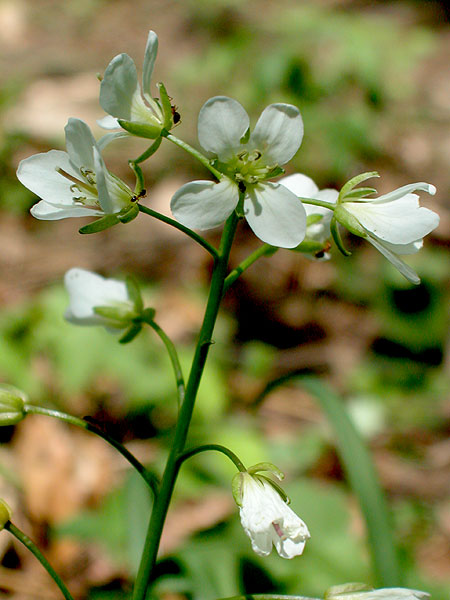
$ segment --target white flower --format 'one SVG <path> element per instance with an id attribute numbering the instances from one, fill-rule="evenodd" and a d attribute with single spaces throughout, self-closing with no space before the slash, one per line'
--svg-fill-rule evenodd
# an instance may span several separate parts
<path id="1" fill-rule="evenodd" d="M 133 125 L 141 126 L 143 131 L 148 130 L 150 134 L 143 137 L 157 137 L 165 123 L 165 116 L 160 104 L 151 96 L 150 85 L 158 48 L 158 39 L 155 32 L 149 31 L 144 57 L 142 80 L 142 92 L 138 79 L 136 66 L 132 58 L 125 53 L 120 54 L 111 60 L 106 70 L 100 86 L 100 104 L 105 111 L 109 115 L 98 121 L 99 125 L 106 129 L 113 129 L 119 126 L 117 119 L 123 120 L 131 125 L 129 131 L 134 134 Z"/>
<path id="2" fill-rule="evenodd" d="M 34 155 L 21 161 L 16 174 L 23 185 L 43 199 L 31 208 L 31 214 L 38 219 L 53 220 L 71 217 L 98 216 L 119 212 L 130 205 L 134 194 L 122 181 L 107 170 L 101 155 L 100 150 L 87 124 L 78 119 L 70 118 L 65 128 L 67 152 L 55 150 Z"/>
<path id="3" fill-rule="evenodd" d="M 411 589 L 395 587 L 397 588 L 388 588 L 370 589 L 362 584 L 343 584 L 345 585 L 335 586 L 326 591 L 325 596 L 326 600 L 425 600 L 431 597 L 425 592 Z M 360 590 L 354 589 L 359 587 Z"/>
<path id="4" fill-rule="evenodd" d="M 114 279 L 107 279 L 93 272 L 79 268 L 73 268 L 65 273 L 64 282 L 69 295 L 69 305 L 64 316 L 67 321 L 80 325 L 104 325 L 109 329 L 118 330 L 123 329 L 129 326 L 132 319 L 137 316 L 136 306 L 130 296 L 128 288 L 125 282 Z"/>
<path id="5" fill-rule="evenodd" d="M 355 234 L 365 238 L 372 244 L 411 282 L 416 284 L 420 283 L 420 279 L 414 271 L 397 256 L 415 253 L 423 246 L 423 237 L 436 228 L 439 223 L 439 216 L 434 212 L 426 208 L 419 206 L 419 195 L 412 193 L 417 190 L 425 191 L 433 196 L 437 189 L 431 184 L 420 182 L 403 186 L 387 194 L 374 198 L 362 197 L 357 199 L 347 196 L 340 200 L 334 214 L 337 221 L 344 225 Z"/>
<path id="6" fill-rule="evenodd" d="M 240 479 L 240 519 L 245 532 L 250 538 L 253 550 L 262 557 L 271 554 L 273 544 L 280 556 L 289 559 L 302 554 L 306 541 L 310 536 L 307 526 L 289 507 L 272 485 L 267 478 L 260 476 L 253 476 L 246 472 L 237 474 Z"/>
<path id="7" fill-rule="evenodd" d="M 307 226 L 305 239 L 303 243 L 311 241 L 324 246 L 331 236 L 330 225 L 333 214 L 333 211 L 324 207 L 316 206 L 303 203 L 307 217 Z M 333 189 L 326 189 L 320 190 L 313 180 L 304 174 L 297 173 L 283 178 L 278 182 L 286 187 L 298 197 L 308 198 L 321 200 L 335 204 L 338 197 L 338 191 Z M 327 252 L 321 251 L 320 260 L 329 260 L 331 255 Z M 312 259 L 318 259 L 316 251 L 311 253 L 305 253 L 305 256 Z"/>
<path id="8" fill-rule="evenodd" d="M 213 160 L 214 167 L 226 175 L 217 183 L 210 181 L 195 181 L 182 186 L 172 198 L 171 207 L 175 218 L 188 227 L 203 230 L 215 227 L 224 222 L 238 206 L 239 192 L 245 192 L 242 210 L 252 230 L 263 241 L 274 246 L 290 248 L 297 246 L 304 237 L 306 229 L 306 215 L 304 207 L 295 195 L 279 183 L 267 182 L 268 179 L 282 172 L 279 166 L 288 162 L 298 150 L 303 137 L 303 124 L 298 108 L 287 104 L 272 104 L 263 111 L 253 132 L 249 136 L 249 118 L 243 107 L 236 100 L 219 96 L 209 99 L 201 108 L 198 121 L 198 135 L 201 146 Z"/>

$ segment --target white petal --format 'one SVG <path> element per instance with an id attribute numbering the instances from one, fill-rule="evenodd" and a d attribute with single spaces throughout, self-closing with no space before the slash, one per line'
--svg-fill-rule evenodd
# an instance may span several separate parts
<path id="1" fill-rule="evenodd" d="M 200 111 L 198 121 L 198 136 L 200 144 L 205 151 L 210 152 L 218 156 L 221 161 L 226 162 L 235 152 L 239 148 L 241 139 L 249 128 L 249 118 L 245 110 L 240 103 L 233 99 L 222 96 L 218 96 L 210 99 L 203 105 Z"/>
<path id="2" fill-rule="evenodd" d="M 42 220 L 56 220 L 73 217 L 98 216 L 105 214 L 101 211 L 75 204 L 71 206 L 50 204 L 42 200 L 30 208 L 30 213 L 36 218 Z"/>
<path id="3" fill-rule="evenodd" d="M 318 199 L 334 204 L 336 203 L 339 195 L 339 192 L 334 189 L 326 188 L 322 190 L 321 190 L 316 194 L 315 198 Z M 314 207 L 317 208 L 322 208 L 320 207 Z M 328 209 L 324 209 L 327 210 L 329 213 Z"/>
<path id="4" fill-rule="evenodd" d="M 120 128 L 120 124 L 119 124 L 117 119 L 108 114 L 102 118 L 97 120 L 97 123 L 101 128 L 109 130 L 110 129 L 116 129 Z"/>
<path id="5" fill-rule="evenodd" d="M 315 198 L 317 193 L 319 192 L 319 188 L 311 178 L 305 175 L 300 173 L 296 173 L 282 178 L 277 182 L 288 188 L 291 192 L 300 197 Z"/>
<path id="6" fill-rule="evenodd" d="M 143 93 L 151 96 L 150 89 L 150 85 L 158 49 L 158 37 L 154 31 L 150 30 L 149 33 L 145 50 L 143 65 Z"/>
<path id="7" fill-rule="evenodd" d="M 123 53 L 117 56 L 109 63 L 100 87 L 100 103 L 102 107 L 106 112 L 115 117 L 127 120 L 131 120 L 131 110 L 133 97 L 136 92 L 140 93 L 140 88 L 138 83 L 136 67 L 133 60 L 126 54 Z"/>
<path id="8" fill-rule="evenodd" d="M 286 163 L 294 156 L 301 144 L 303 133 L 303 122 L 299 111 L 294 105 L 284 104 L 271 104 L 266 108 L 261 115 L 251 136 L 248 145 L 249 147 L 258 149 L 263 153 L 264 161 L 267 165 L 281 165 Z"/>
<path id="9" fill-rule="evenodd" d="M 382 245 L 389 250 L 394 253 L 400 255 L 408 255 L 416 253 L 423 247 L 423 239 L 407 244 L 392 244 L 383 240 L 379 240 Z M 374 235 L 370 237 L 375 237 Z"/>
<path id="10" fill-rule="evenodd" d="M 394 201 L 381 203 L 377 202 L 345 202 L 345 208 L 355 216 L 363 227 L 378 238 L 394 244 L 407 244 L 422 238 L 438 226 L 440 217 L 432 211 L 424 207 L 419 207 L 418 196 L 414 194 L 407 194 Z"/>
<path id="11" fill-rule="evenodd" d="M 420 284 L 420 279 L 413 269 L 405 263 L 395 254 L 378 239 L 368 234 L 368 241 L 374 245 L 380 252 L 382 254 L 391 262 L 406 279 L 412 283 L 417 285 Z"/>
<path id="12" fill-rule="evenodd" d="M 72 165 L 66 152 L 56 150 L 52 150 L 46 153 L 36 154 L 21 161 L 17 170 L 17 176 L 20 182 L 38 196 L 48 202 L 60 205 L 69 205 L 73 204 L 73 194 L 70 189 L 72 182 L 58 172 L 59 168 L 76 178 L 81 179 L 80 173 L 77 172 Z"/>
<path id="13" fill-rule="evenodd" d="M 93 147 L 97 144 L 90 129 L 86 123 L 80 119 L 70 118 L 65 126 L 66 144 L 67 151 L 74 166 L 78 168 L 84 167 L 94 170 Z"/>
<path id="14" fill-rule="evenodd" d="M 401 187 L 389 193 L 383 195 L 373 200 L 377 203 L 387 202 L 391 202 L 413 192 L 417 190 L 424 191 L 433 196 L 436 192 L 436 188 L 434 185 L 423 182 L 416 182 L 418 183 L 409 184 Z"/>
<path id="15" fill-rule="evenodd" d="M 125 283 L 114 279 L 106 279 L 95 273 L 79 268 L 74 268 L 65 273 L 64 283 L 69 294 L 69 306 L 65 314 L 65 318 L 69 321 L 87 325 L 102 322 L 102 318 L 95 314 L 93 309 L 97 306 L 113 306 L 118 303 L 129 302 L 129 298 L 127 288 Z"/>
<path id="16" fill-rule="evenodd" d="M 96 146 L 94 149 L 94 159 L 96 178 L 96 185 L 98 193 L 98 197 L 99 203 L 105 214 L 114 213 L 114 208 L 108 189 L 106 180 L 107 178 L 107 170 L 101 155 Z"/>
<path id="17" fill-rule="evenodd" d="M 282 557 L 287 559 L 291 559 L 302 554 L 306 543 L 307 539 L 302 539 L 298 541 L 295 541 L 289 538 L 283 539 L 278 537 L 274 544 L 277 550 L 278 554 Z"/>
<path id="18" fill-rule="evenodd" d="M 282 185 L 268 182 L 259 184 L 247 190 L 247 194 L 244 201 L 244 210 L 246 218 L 251 228 L 258 237 L 263 241 L 274 246 L 289 248 L 295 247 L 304 239 L 306 230 L 306 213 L 302 204 L 295 195 Z"/>
<path id="19" fill-rule="evenodd" d="M 113 132 L 103 135 L 97 142 L 97 146 L 101 152 L 108 144 L 117 139 L 126 137 L 130 137 L 129 133 L 123 130 L 119 131 Z"/>
<path id="20" fill-rule="evenodd" d="M 201 230 L 209 229 L 217 226 L 225 221 L 235 208 L 238 202 L 239 194 L 237 185 L 225 178 L 217 184 L 211 181 L 195 181 L 184 185 L 173 196 L 171 202 L 171 209 L 174 216 L 179 222 L 188 227 Z"/>

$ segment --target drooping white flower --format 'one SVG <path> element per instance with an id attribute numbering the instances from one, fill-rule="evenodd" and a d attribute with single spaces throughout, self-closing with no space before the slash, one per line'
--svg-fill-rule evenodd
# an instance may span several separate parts
<path id="1" fill-rule="evenodd" d="M 434 196 L 436 189 L 432 184 L 420 182 L 403 186 L 387 194 L 374 198 L 363 197 L 359 198 L 344 197 L 340 199 L 334 213 L 336 220 L 355 234 L 365 238 L 372 244 L 412 283 L 416 284 L 420 283 L 420 279 L 414 271 L 400 259 L 398 255 L 406 255 L 415 253 L 423 246 L 423 238 L 439 225 L 439 216 L 433 211 L 419 205 L 419 196 L 413 192 L 419 190 L 424 191 Z"/>
<path id="2" fill-rule="evenodd" d="M 347 584 L 331 587 L 325 594 L 325 600 L 425 600 L 431 597 L 429 594 L 422 591 L 399 587 L 372 589 L 367 585 L 353 583 L 355 584 Z"/>
<path id="3" fill-rule="evenodd" d="M 78 325 L 103 325 L 109 329 L 120 330 L 129 326 L 132 320 L 138 314 L 135 303 L 130 296 L 129 290 L 125 282 L 110 278 L 105 278 L 93 272 L 79 268 L 73 268 L 65 273 L 64 282 L 69 295 L 69 306 L 64 315 L 65 320 Z"/>
<path id="4" fill-rule="evenodd" d="M 302 554 L 306 542 L 310 535 L 306 525 L 290 508 L 273 486 L 269 479 L 262 476 L 255 476 L 247 472 L 243 472 L 236 475 L 239 479 L 239 496 L 237 500 L 240 507 L 240 519 L 245 532 L 251 540 L 252 548 L 258 555 L 265 556 L 270 555 L 273 545 L 281 557 L 290 559 Z"/>
<path id="5" fill-rule="evenodd" d="M 263 111 L 253 132 L 249 136 L 249 118 L 243 107 L 235 100 L 221 96 L 210 98 L 201 108 L 198 121 L 198 135 L 201 146 L 211 158 L 216 169 L 225 174 L 218 183 L 207 181 L 196 181 L 183 185 L 172 197 L 171 208 L 176 219 L 188 227 L 203 230 L 215 227 L 224 222 L 238 206 L 240 190 L 245 194 L 241 209 L 254 233 L 263 241 L 274 246 L 292 248 L 298 245 L 306 234 L 306 215 L 304 207 L 295 195 L 284 186 L 267 180 L 283 171 L 280 166 L 288 162 L 298 150 L 303 137 L 303 124 L 298 108 L 287 104 L 272 104 Z"/>
<path id="6" fill-rule="evenodd" d="M 310 242 L 315 242 L 320 246 L 324 247 L 331 236 L 330 225 L 333 214 L 333 211 L 324 207 L 311 205 L 303 203 L 307 217 L 307 225 L 305 239 L 302 244 Z M 298 197 L 308 198 L 321 200 L 335 204 L 339 194 L 337 190 L 331 189 L 326 189 L 320 190 L 313 180 L 304 174 L 297 173 L 280 179 L 278 182 L 286 187 Z M 330 260 L 330 253 L 319 248 L 320 252 L 320 259 L 317 251 L 304 254 L 309 258 L 317 260 Z"/>
<path id="7" fill-rule="evenodd" d="M 97 144 L 87 124 L 78 119 L 70 118 L 65 128 L 67 152 L 55 150 L 31 156 L 21 161 L 17 171 L 19 182 L 43 199 L 31 208 L 31 214 L 38 219 L 53 220 L 71 217 L 97 216 L 118 213 L 132 204 L 133 193 L 127 185 L 107 170 Z"/>
<path id="8" fill-rule="evenodd" d="M 111 60 L 101 81 L 99 102 L 102 107 L 108 115 L 97 122 L 100 126 L 106 129 L 113 129 L 122 125 L 127 131 L 146 137 L 157 138 L 163 126 L 168 126 L 167 118 L 170 111 L 170 101 L 166 111 L 157 100 L 153 98 L 150 89 L 150 85 L 158 48 L 158 39 L 155 32 L 149 31 L 144 57 L 142 79 L 142 90 L 139 83 L 136 66 L 132 58 L 127 53 L 121 53 Z M 125 122 L 119 124 L 119 120 Z"/>

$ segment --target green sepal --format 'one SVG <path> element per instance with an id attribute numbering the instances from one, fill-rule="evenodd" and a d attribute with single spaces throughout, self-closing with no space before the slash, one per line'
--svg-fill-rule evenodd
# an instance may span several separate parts
<path id="1" fill-rule="evenodd" d="M 352 254 L 344 246 L 338 227 L 337 220 L 333 217 L 330 224 L 330 229 L 333 239 L 341 253 L 345 256 L 349 256 Z"/>
<path id="2" fill-rule="evenodd" d="M 139 212 L 139 207 L 137 202 L 131 204 L 127 207 L 123 209 L 118 213 L 116 215 L 119 222 L 124 223 L 128 223 L 133 220 L 138 216 Z"/>
<path id="3" fill-rule="evenodd" d="M 247 472 L 251 475 L 262 472 L 267 472 L 271 473 L 277 477 L 280 481 L 284 479 L 284 473 L 277 467 L 273 464 L 268 462 L 262 462 L 254 465 L 248 468 Z"/>
<path id="4" fill-rule="evenodd" d="M 350 595 L 355 593 L 371 591 L 375 588 L 363 583 L 354 582 L 356 583 L 349 583 L 333 586 L 327 589 L 324 596 L 324 600 L 340 599 L 342 595 Z"/>
<path id="5" fill-rule="evenodd" d="M 274 481 L 268 477 L 267 476 L 258 474 L 259 475 L 255 475 L 255 479 L 259 479 L 260 481 L 264 481 L 271 485 L 273 489 L 277 492 L 286 504 L 290 504 L 290 500 L 289 498 L 283 489 Z"/>
<path id="6" fill-rule="evenodd" d="M 122 119 L 118 119 L 119 125 L 124 129 L 133 135 L 144 138 L 149 139 L 155 139 L 161 136 L 162 125 L 153 125 L 145 123 L 139 122 L 132 122 Z"/>
<path id="7" fill-rule="evenodd" d="M 10 508 L 8 504 L 2 499 L 0 499 L 0 530 L 4 529 L 5 525 L 11 520 L 12 513 Z"/>
<path id="8" fill-rule="evenodd" d="M 271 179 L 285 173 L 285 169 L 277 165 L 271 170 L 269 172 L 262 180 Z"/>
<path id="9" fill-rule="evenodd" d="M 244 134 L 240 139 L 240 144 L 245 144 L 249 141 L 250 135 L 250 128 L 247 128 L 246 132 Z"/>
<path id="10" fill-rule="evenodd" d="M 292 251 L 307 254 L 313 254 L 318 252 L 325 251 L 325 247 L 323 243 L 318 242 L 318 241 L 307 238 L 301 242 L 297 247 L 290 249 Z"/>
<path id="11" fill-rule="evenodd" d="M 243 472 L 239 472 L 232 478 L 232 494 L 235 501 L 240 508 L 242 505 L 243 494 L 242 490 L 243 486 Z"/>
<path id="12" fill-rule="evenodd" d="M 363 238 L 367 238 L 367 233 L 366 231 L 359 222 L 354 215 L 353 215 L 345 208 L 345 204 L 337 206 L 332 220 L 334 220 L 338 222 L 342 225 L 348 230 L 355 235 Z"/>
<path id="13" fill-rule="evenodd" d="M 343 201 L 354 198 L 356 199 L 364 197 L 368 195 L 377 193 L 377 190 L 375 188 L 367 187 L 364 187 L 360 188 L 356 188 L 347 193 L 344 198 L 342 198 Z"/>
<path id="14" fill-rule="evenodd" d="M 164 117 L 164 122 L 163 127 L 168 130 L 170 130 L 174 124 L 173 120 L 173 116 L 171 100 L 169 96 L 163 83 L 161 82 L 157 84 L 159 90 L 161 105 Z"/>
<path id="15" fill-rule="evenodd" d="M 141 317 L 143 321 L 148 323 L 153 321 L 156 313 L 155 309 L 151 308 L 146 308 L 146 309 L 142 311 Z"/>
<path id="16" fill-rule="evenodd" d="M 323 219 L 323 215 L 319 214 L 311 214 L 307 216 L 307 218 L 306 223 L 307 227 L 311 225 L 315 224 L 319 222 Z"/>
<path id="17" fill-rule="evenodd" d="M 130 342 L 139 334 L 142 329 L 142 325 L 139 323 L 133 323 L 130 327 L 123 335 L 119 340 L 119 343 L 124 344 L 126 344 Z"/>
<path id="18" fill-rule="evenodd" d="M 375 177 L 380 177 L 379 173 L 375 171 L 371 172 L 366 172 L 358 175 L 349 180 L 342 188 L 339 194 L 338 203 L 342 202 L 342 199 L 346 197 L 349 192 L 356 186 L 368 179 Z"/>
<path id="19" fill-rule="evenodd" d="M 80 228 L 79 231 L 80 234 L 90 234 L 99 232 L 107 229 L 119 223 L 119 220 L 116 214 L 109 214 L 96 220 L 91 223 Z"/>
<path id="20" fill-rule="evenodd" d="M 140 291 L 139 286 L 136 280 L 133 276 L 127 275 L 125 281 L 126 286 L 129 298 L 133 302 L 136 312 L 140 314 L 143 310 L 144 305 Z"/>
<path id="21" fill-rule="evenodd" d="M 115 328 L 122 328 L 128 324 L 137 315 L 127 306 L 116 305 L 118 306 L 96 306 L 93 308 L 93 312 L 98 315 L 108 320 L 107 326 Z"/>

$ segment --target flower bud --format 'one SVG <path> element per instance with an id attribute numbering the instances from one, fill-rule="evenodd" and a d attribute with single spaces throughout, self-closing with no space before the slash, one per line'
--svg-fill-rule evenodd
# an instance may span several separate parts
<path id="1" fill-rule="evenodd" d="M 13 425 L 21 421 L 25 417 L 26 413 L 24 409 L 25 403 L 27 399 L 26 395 L 20 390 L 8 384 L 0 384 L 0 425 Z"/>
<path id="2" fill-rule="evenodd" d="M 11 517 L 11 510 L 7 503 L 2 499 L 0 499 L 0 530 L 4 529 L 5 525 L 10 521 Z"/>

